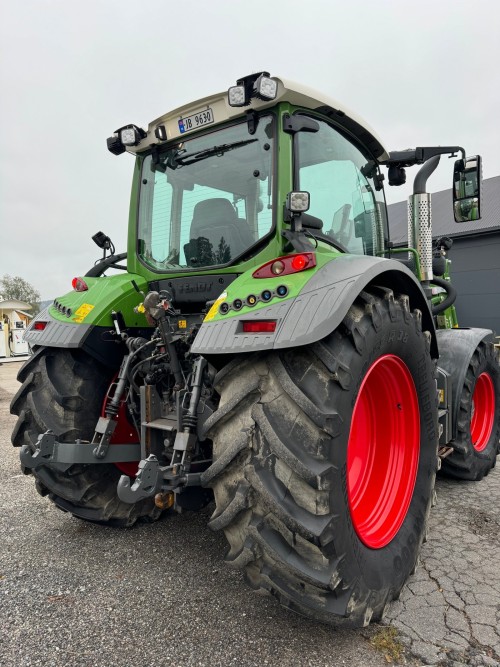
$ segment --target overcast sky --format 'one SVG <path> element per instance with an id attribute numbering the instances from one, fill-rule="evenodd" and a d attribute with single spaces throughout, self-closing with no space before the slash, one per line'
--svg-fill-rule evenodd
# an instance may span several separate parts
<path id="1" fill-rule="evenodd" d="M 234 0 L 140 0 L 3 0 L 0 5 L 0 274 L 20 275 L 31 282 L 46 300 L 67 292 L 73 276 L 85 273 L 100 253 L 89 237 L 101 229 L 111 236 L 119 252 L 125 250 L 130 185 L 133 161 L 129 155 L 114 156 L 106 150 L 106 139 L 116 128 L 132 122 L 141 125 L 186 102 L 226 89 L 240 76 L 262 70 L 309 85 L 352 108 L 375 129 L 388 150 L 429 145 L 464 145 L 468 154 L 483 154 L 485 179 L 500 174 L 499 110 L 500 106 L 500 3 L 496 0 L 349 0 L 253 0 L 245 3 Z M 445 159 L 428 184 L 431 191 L 450 187 L 452 164 Z M 408 188 L 388 188 L 389 203 L 407 198 Z"/>

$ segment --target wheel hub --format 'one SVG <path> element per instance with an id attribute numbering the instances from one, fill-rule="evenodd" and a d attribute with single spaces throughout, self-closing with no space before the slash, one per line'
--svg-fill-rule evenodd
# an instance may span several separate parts
<path id="1" fill-rule="evenodd" d="M 495 394 L 493 382 L 489 374 L 484 371 L 477 379 L 472 398 L 471 419 L 471 441 L 476 451 L 483 451 L 487 446 L 490 438 L 494 423 L 495 411 Z"/>
<path id="2" fill-rule="evenodd" d="M 418 398 L 411 372 L 403 361 L 395 355 L 383 355 L 372 364 L 364 378 L 354 407 L 348 444 L 347 467 L 348 499 L 351 518 L 358 537 L 369 548 L 378 549 L 387 545 L 397 534 L 406 516 L 413 494 L 417 473 L 420 445 L 420 422 Z"/>

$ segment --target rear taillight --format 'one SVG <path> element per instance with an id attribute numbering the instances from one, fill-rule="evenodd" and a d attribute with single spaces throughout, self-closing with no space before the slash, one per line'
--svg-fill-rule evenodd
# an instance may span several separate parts
<path id="1" fill-rule="evenodd" d="M 316 263 L 315 254 L 311 252 L 306 252 L 297 254 L 279 257 L 263 265 L 252 273 L 254 278 L 269 278 L 287 275 L 303 271 L 315 267 Z"/>
<path id="2" fill-rule="evenodd" d="M 88 290 L 88 286 L 84 280 L 80 277 L 74 277 L 72 281 L 72 287 L 74 290 L 78 292 L 82 292 Z"/>
<path id="3" fill-rule="evenodd" d="M 33 326 L 34 330 L 41 331 L 43 331 L 46 327 L 48 323 L 49 322 L 43 321 L 35 321 Z"/>
<path id="4" fill-rule="evenodd" d="M 273 333 L 276 328 L 276 320 L 255 320 L 251 321 L 242 321 L 242 329 L 243 333 Z"/>

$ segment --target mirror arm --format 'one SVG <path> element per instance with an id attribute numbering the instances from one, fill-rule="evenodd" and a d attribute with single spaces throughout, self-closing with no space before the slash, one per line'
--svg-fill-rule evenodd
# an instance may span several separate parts
<path id="1" fill-rule="evenodd" d="M 387 166 L 394 165 L 398 165 L 402 167 L 409 167 L 418 164 L 422 164 L 434 156 L 448 154 L 452 157 L 455 157 L 457 152 L 461 152 L 463 160 L 465 157 L 465 150 L 459 146 L 446 146 L 442 147 L 439 146 L 435 147 L 416 147 L 418 148 L 402 151 L 392 151 L 388 160 L 380 162 Z"/>
<path id="2" fill-rule="evenodd" d="M 456 157 L 457 152 L 461 152 L 463 160 L 466 157 L 464 148 L 457 146 L 449 146 L 445 147 L 422 147 L 416 149 L 417 163 L 423 163 L 435 156 L 446 154 L 449 154 L 449 158 Z"/>

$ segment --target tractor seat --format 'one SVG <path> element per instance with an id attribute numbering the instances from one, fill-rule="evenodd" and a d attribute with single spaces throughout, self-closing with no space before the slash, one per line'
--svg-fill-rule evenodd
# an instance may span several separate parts
<path id="1" fill-rule="evenodd" d="M 189 265 L 196 266 L 226 263 L 251 246 L 255 241 L 246 221 L 239 218 L 233 206 L 229 200 L 224 198 L 214 198 L 196 203 L 194 209 L 190 232 L 190 242 L 184 246 L 186 258 Z M 205 240 L 200 242 L 200 238 Z"/>

